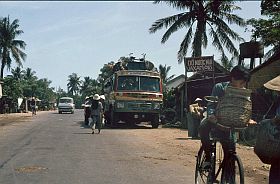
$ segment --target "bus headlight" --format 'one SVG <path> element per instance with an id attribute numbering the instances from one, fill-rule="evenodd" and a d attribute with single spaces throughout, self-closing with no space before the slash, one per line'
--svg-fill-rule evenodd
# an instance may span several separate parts
<path id="1" fill-rule="evenodd" d="M 159 110 L 160 108 L 160 103 L 154 103 L 154 108 L 155 110 Z"/>
<path id="2" fill-rule="evenodd" d="M 116 105 L 116 107 L 120 109 L 120 108 L 124 108 L 125 107 L 124 102 L 117 102 Z"/>

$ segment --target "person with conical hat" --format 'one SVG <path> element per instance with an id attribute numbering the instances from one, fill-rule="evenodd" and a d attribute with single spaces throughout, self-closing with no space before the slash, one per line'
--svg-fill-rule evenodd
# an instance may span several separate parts
<path id="1" fill-rule="evenodd" d="M 97 127 L 98 131 L 99 134 L 101 130 L 101 117 L 103 109 L 102 104 L 100 101 L 100 96 L 97 94 L 95 94 L 92 98 L 91 112 L 91 116 L 93 120 L 92 125 L 91 123 L 92 133 L 93 135 L 95 132 L 95 127 Z"/>
<path id="2" fill-rule="evenodd" d="M 277 124 L 280 130 L 280 75 L 265 83 L 264 85 L 266 88 L 277 92 L 278 93 L 278 97 L 276 101 L 274 102 L 275 116 L 271 121 L 276 124 Z M 269 184 L 280 184 L 280 156 L 278 160 L 273 160 L 273 162 L 272 162 L 269 174 Z"/>

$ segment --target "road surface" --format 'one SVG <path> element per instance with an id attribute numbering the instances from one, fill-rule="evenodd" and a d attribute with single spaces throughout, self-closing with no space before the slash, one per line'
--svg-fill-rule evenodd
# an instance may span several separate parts
<path id="1" fill-rule="evenodd" d="M 91 183 L 98 184 L 167 184 L 171 183 L 182 184 L 194 183 L 194 173 L 193 168 L 189 168 L 178 162 L 173 162 L 164 156 L 163 152 L 148 146 L 150 143 L 138 136 L 133 136 L 132 129 L 105 129 L 99 134 L 92 135 L 90 129 L 83 126 L 83 111 L 77 109 L 74 114 L 59 114 L 55 111 L 39 113 L 36 116 L 27 118 L 4 126 L 0 126 L 0 184 L 87 184 Z M 138 130 L 152 131 L 153 129 L 143 126 Z"/>

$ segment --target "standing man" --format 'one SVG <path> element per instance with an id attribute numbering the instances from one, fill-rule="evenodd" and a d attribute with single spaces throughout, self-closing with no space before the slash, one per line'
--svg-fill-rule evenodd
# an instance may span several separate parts
<path id="1" fill-rule="evenodd" d="M 101 130 L 101 117 L 103 106 L 102 108 L 102 103 L 100 101 L 100 96 L 97 94 L 95 94 L 92 99 L 91 110 L 91 116 L 93 120 L 91 127 L 92 129 L 92 134 L 96 133 L 95 132 L 95 126 L 97 126 L 98 132 L 99 134 Z"/>
<path id="2" fill-rule="evenodd" d="M 274 108 L 272 109 L 275 113 L 275 117 L 272 120 L 273 123 L 280 127 L 280 75 L 275 78 L 271 80 L 264 84 L 265 87 L 278 93 L 278 97 L 274 104 Z M 269 174 L 269 184 L 280 184 L 280 158 L 276 160 L 275 160 L 272 162 Z"/>

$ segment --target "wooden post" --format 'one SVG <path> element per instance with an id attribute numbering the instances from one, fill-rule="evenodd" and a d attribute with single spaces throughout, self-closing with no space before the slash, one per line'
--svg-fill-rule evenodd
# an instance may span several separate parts
<path id="1" fill-rule="evenodd" d="M 213 77 L 212 75 L 213 79 L 213 88 L 215 85 L 215 67 L 214 54 L 212 59 L 213 63 Z"/>
<path id="2" fill-rule="evenodd" d="M 187 118 L 188 108 L 189 110 L 188 105 L 188 93 L 187 78 L 188 78 L 187 76 L 188 70 L 187 72 L 186 62 L 184 58 L 185 75 L 185 84 L 184 82 L 185 88 L 184 92 L 185 96 L 185 102 L 186 112 L 184 109 L 184 102 L 182 108 L 181 106 L 183 112 L 186 114 L 185 124 L 185 128 L 188 128 L 188 120 Z M 184 98 L 183 98 L 182 97 L 183 101 L 184 101 Z M 184 94 L 183 96 L 184 97 Z"/>

